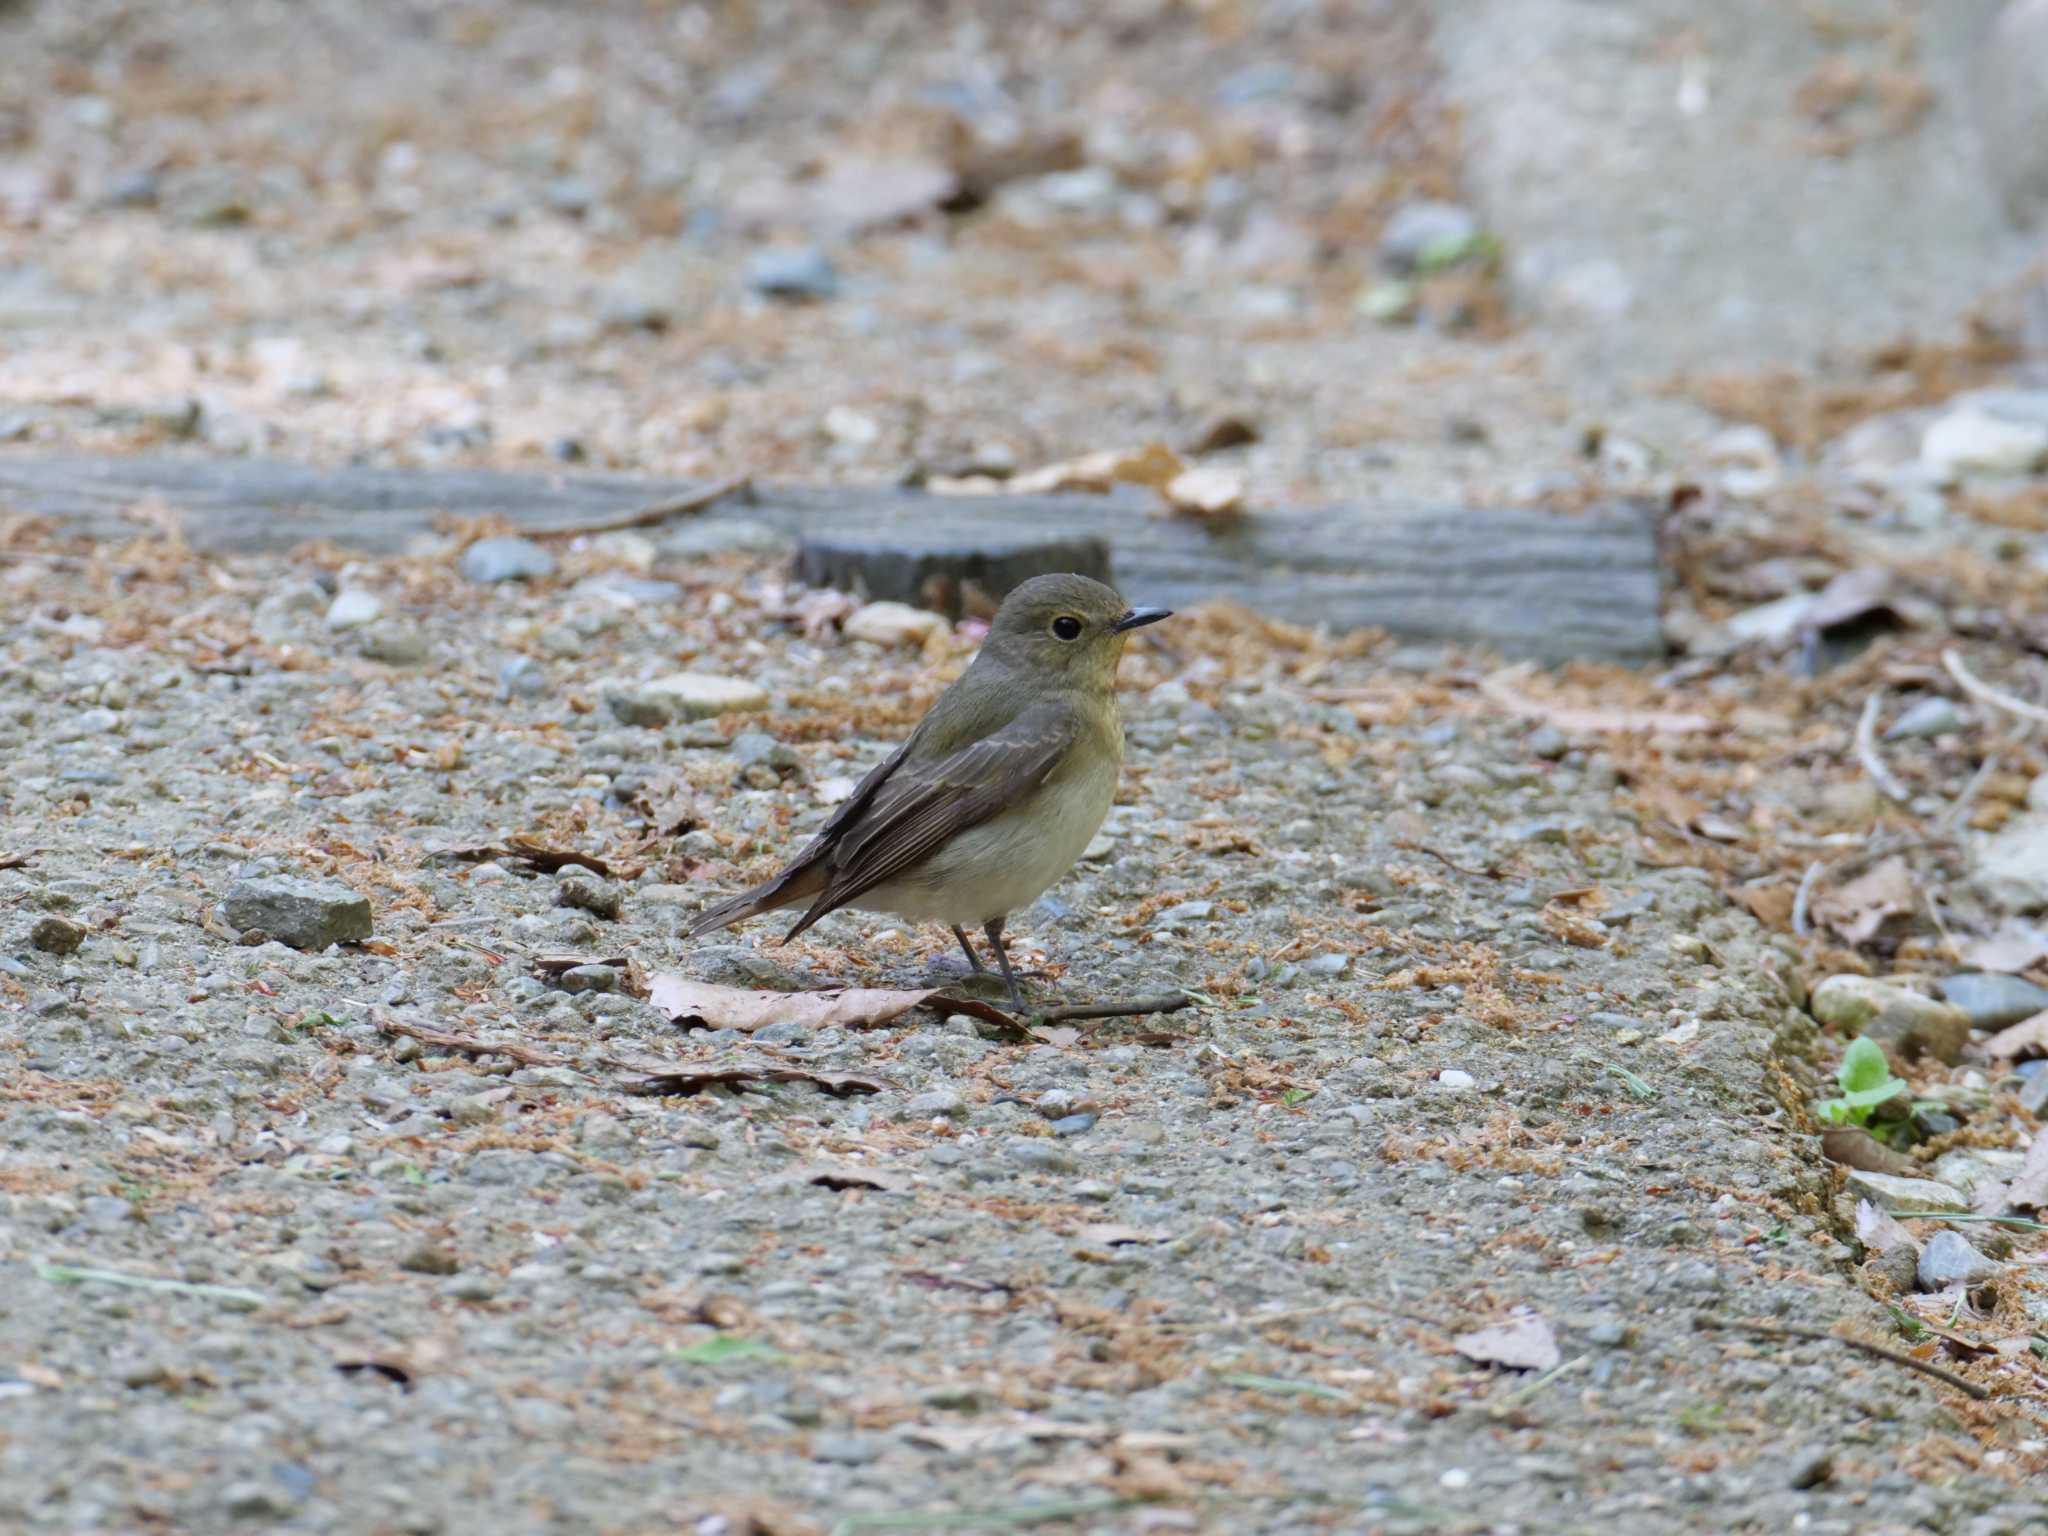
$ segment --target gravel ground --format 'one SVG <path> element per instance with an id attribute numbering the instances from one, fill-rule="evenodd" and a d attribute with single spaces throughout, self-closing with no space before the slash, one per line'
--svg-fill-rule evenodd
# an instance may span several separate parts
<path id="1" fill-rule="evenodd" d="M 0 612 L 6 850 L 0 1266 L 0 1517 L 28 1530 L 584 1531 L 986 1529 L 1064 1513 L 1086 1530 L 1925 1529 L 2036 1529 L 2020 1476 L 2041 1454 L 2021 1397 L 1987 1404 L 1834 1346 L 1695 1331 L 1700 1314 L 1885 1330 L 1861 1291 L 1788 1075 L 1813 1048 L 1788 941 L 1768 938 L 1697 869 L 1652 867 L 1602 752 L 1492 709 L 1466 672 L 1404 673 L 1379 654 L 1210 609 L 1145 632 L 1125 664 L 1131 765 L 1113 821 L 1077 873 L 1017 922 L 1017 951 L 1042 993 L 1077 1000 L 1188 986 L 1205 999 L 1187 1012 L 1019 1044 L 982 1038 L 973 1019 L 919 1010 L 878 1029 L 684 1034 L 632 992 L 654 972 L 753 986 L 947 984 L 960 969 L 945 935 L 840 914 L 798 943 L 679 941 L 682 919 L 784 853 L 971 653 L 971 630 L 892 649 L 839 637 L 833 597 L 787 589 L 757 556 L 668 556 L 635 534 L 567 548 L 552 579 L 479 585 L 458 575 L 456 542 L 386 565 L 188 560 L 174 544 L 15 563 Z M 627 1092 L 643 1059 L 768 1062 L 873 1080 L 841 1098 L 801 1080 L 652 1098 Z M 762 708 L 650 726 L 641 681 L 683 669 L 759 684 Z M 1524 1310 L 1544 1321 L 1566 1370 L 1552 1379 L 1470 1360 L 1450 1341 Z M 350 891 L 369 899 L 374 936 L 313 953 L 227 922 L 347 922 Z M 629 957 L 615 990 L 567 991 L 538 959 Z M 529 1046 L 542 1065 L 422 1045 L 385 1024 Z M 547 876 L 501 848 L 520 835 L 606 863 Z M 250 906 L 282 876 L 341 884 L 339 899 Z"/>

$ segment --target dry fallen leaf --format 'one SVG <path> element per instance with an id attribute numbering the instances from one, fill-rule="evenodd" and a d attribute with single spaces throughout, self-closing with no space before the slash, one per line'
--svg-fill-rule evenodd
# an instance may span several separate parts
<path id="1" fill-rule="evenodd" d="M 1482 677 L 1479 691 L 1492 702 L 1517 715 L 1545 722 L 1562 732 L 1644 734 L 1687 734 L 1712 730 L 1715 724 L 1709 717 L 1694 713 L 1649 710 L 1589 709 L 1552 704 L 1529 697 L 1518 690 L 1514 683 L 1533 674 L 1533 666 L 1519 665 Z"/>
<path id="2" fill-rule="evenodd" d="M 1821 1142 L 1823 1155 L 1829 1162 L 1863 1171 L 1910 1177 L 1921 1176 L 1920 1166 L 1910 1158 L 1894 1150 L 1860 1127 L 1837 1127 L 1823 1132 Z"/>
<path id="3" fill-rule="evenodd" d="M 1919 891 L 1903 858 L 1893 857 L 1882 862 L 1857 879 L 1817 897 L 1812 904 L 1813 915 L 1852 947 L 1874 937 L 1889 918 L 1917 910 Z"/>
<path id="4" fill-rule="evenodd" d="M 1468 1358 L 1482 1364 L 1494 1364 L 1517 1370 L 1550 1370 L 1560 1363 L 1561 1355 L 1551 1328 L 1545 1319 L 1532 1311 L 1513 1314 L 1504 1322 L 1458 1335 L 1452 1339 L 1453 1348 Z"/>
<path id="5" fill-rule="evenodd" d="M 736 988 L 698 982 L 665 972 L 650 979 L 649 1002 L 673 1022 L 686 1028 L 731 1028 L 747 1034 L 767 1025 L 788 1022 L 810 1030 L 833 1026 L 857 1028 L 881 1025 L 922 1004 L 932 1003 L 947 1010 L 1006 1024 L 1015 1022 L 988 1004 L 944 995 L 943 989 L 884 989 L 840 988 L 794 993 Z"/>
<path id="6" fill-rule="evenodd" d="M 1858 1199 L 1855 1218 L 1856 1236 L 1865 1248 L 1881 1254 L 1897 1246 L 1917 1246 L 1901 1224 L 1888 1213 L 1866 1199 Z"/>
<path id="7" fill-rule="evenodd" d="M 1106 493 L 1122 482 L 1161 490 L 1185 469 L 1184 464 L 1172 450 L 1160 442 L 1129 450 L 1106 450 L 1055 463 L 1011 478 L 1005 487 L 1015 494 Z"/>
<path id="8" fill-rule="evenodd" d="M 2034 1053 L 2048 1053 L 2048 1009 L 2003 1029 L 1990 1037 L 1983 1044 L 1984 1050 L 1994 1059 L 2014 1059 Z"/>
<path id="9" fill-rule="evenodd" d="M 1990 1214 L 2018 1210 L 2038 1210 L 2048 1205 L 2048 1128 L 2035 1132 L 2021 1167 L 2008 1184 L 1991 1183 L 1979 1189 L 1974 1204 L 1976 1212 Z"/>
<path id="10" fill-rule="evenodd" d="M 2012 973 L 2023 971 L 2048 954 L 2048 930 L 2014 920 L 2010 920 L 1995 933 L 1987 937 L 1958 940 L 1957 955 L 1964 966 L 1987 972 Z"/>

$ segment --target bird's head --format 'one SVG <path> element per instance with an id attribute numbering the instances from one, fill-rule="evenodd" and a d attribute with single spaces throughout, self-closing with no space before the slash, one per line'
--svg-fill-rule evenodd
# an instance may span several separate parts
<path id="1" fill-rule="evenodd" d="M 1029 676 L 1066 679 L 1072 686 L 1110 688 L 1130 630 L 1167 618 L 1171 611 L 1161 608 L 1132 608 L 1109 586 L 1078 574 L 1052 574 L 1031 578 L 1012 590 L 1004 599 L 991 623 L 984 650 Z"/>

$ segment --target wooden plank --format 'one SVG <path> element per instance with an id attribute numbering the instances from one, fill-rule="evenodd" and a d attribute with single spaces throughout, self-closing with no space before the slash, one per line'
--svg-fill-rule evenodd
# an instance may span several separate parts
<path id="1" fill-rule="evenodd" d="M 1645 661 L 1663 654 L 1655 515 L 1646 505 L 1614 501 L 1574 514 L 1535 508 L 1435 508 L 1406 505 L 1292 507 L 1260 512 L 1225 532 L 1155 515 L 1148 495 L 945 497 L 887 488 L 768 485 L 722 500 L 698 519 L 746 518 L 788 534 L 891 541 L 1107 539 L 1118 584 L 1133 601 L 1179 606 L 1226 597 L 1294 622 L 1383 627 L 1404 639 L 1479 644 L 1513 658 Z M 64 533 L 112 540 L 148 530 L 133 510 L 145 502 L 177 513 L 193 546 L 212 551 L 278 551 L 316 538 L 371 552 L 396 552 L 445 515 L 499 517 L 524 530 L 545 534 L 700 489 L 695 483 L 630 476 L 512 471 L 325 468 L 250 460 L 0 457 L 0 513 L 48 518 Z"/>

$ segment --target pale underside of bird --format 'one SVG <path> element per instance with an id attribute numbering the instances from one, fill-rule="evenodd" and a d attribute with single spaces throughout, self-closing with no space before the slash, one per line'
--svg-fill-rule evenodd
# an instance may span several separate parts
<path id="1" fill-rule="evenodd" d="M 1123 738 L 1112 695 L 1116 663 L 1128 631 L 1168 616 L 1163 609 L 1129 609 L 1111 588 L 1079 576 L 1052 576 L 1027 582 L 1005 600 L 972 667 L 941 696 L 902 745 L 866 776 L 798 856 L 769 880 L 704 912 L 688 930 L 693 938 L 759 914 L 802 905 L 802 915 L 784 938 L 794 938 L 828 913 L 846 906 L 950 927 L 976 971 L 983 968 L 965 929 L 979 926 L 994 949 L 1015 1005 L 1023 1001 L 1001 937 L 1005 917 L 1035 901 L 1073 866 L 1099 829 L 1116 795 Z"/>

